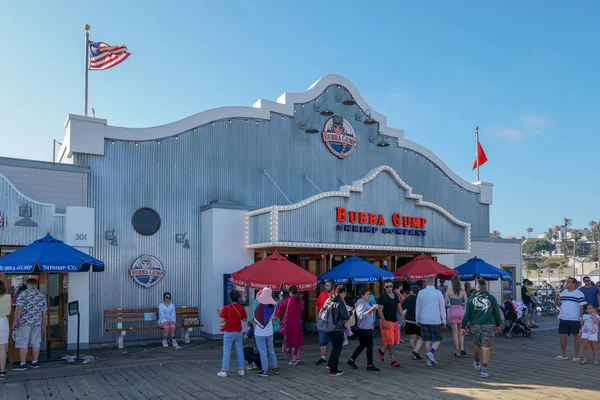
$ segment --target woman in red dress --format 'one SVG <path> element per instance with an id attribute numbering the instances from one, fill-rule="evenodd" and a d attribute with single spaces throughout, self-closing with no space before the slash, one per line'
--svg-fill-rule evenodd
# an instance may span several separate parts
<path id="1" fill-rule="evenodd" d="M 290 297 L 284 301 L 279 303 L 276 312 L 276 317 L 281 318 L 282 313 L 285 313 L 281 324 L 284 328 L 283 353 L 291 357 L 290 365 L 297 365 L 300 361 L 300 349 L 303 345 L 302 318 L 302 312 L 304 305 L 302 298 L 296 286 L 290 286 Z"/>

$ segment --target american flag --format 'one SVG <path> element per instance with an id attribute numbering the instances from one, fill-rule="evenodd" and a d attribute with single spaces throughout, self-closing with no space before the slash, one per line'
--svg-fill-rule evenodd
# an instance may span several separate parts
<path id="1" fill-rule="evenodd" d="M 90 63 L 89 70 L 103 70 L 111 68 L 119 64 L 129 57 L 131 53 L 127 52 L 127 48 L 125 45 L 111 46 L 103 42 L 95 42 L 89 41 L 90 55 Z"/>

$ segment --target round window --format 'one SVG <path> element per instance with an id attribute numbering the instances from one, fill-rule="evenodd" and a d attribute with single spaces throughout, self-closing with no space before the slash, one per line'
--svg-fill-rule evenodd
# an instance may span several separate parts
<path id="1" fill-rule="evenodd" d="M 137 210 L 134 214 L 132 218 L 132 224 L 136 232 L 142 235 L 146 236 L 150 236 L 156 233 L 160 228 L 161 222 L 159 214 L 154 210 L 150 208 L 142 208 Z"/>

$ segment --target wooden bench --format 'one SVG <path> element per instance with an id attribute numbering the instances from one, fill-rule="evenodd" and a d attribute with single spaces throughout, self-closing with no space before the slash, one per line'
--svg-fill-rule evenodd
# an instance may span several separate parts
<path id="1" fill-rule="evenodd" d="M 120 349 L 124 348 L 124 338 L 127 332 L 136 331 L 160 331 L 163 329 L 158 326 L 158 308 L 149 308 L 145 309 L 126 309 L 104 310 L 104 321 L 105 325 L 111 325 L 116 324 L 116 328 L 106 328 L 105 332 L 118 332 L 117 345 Z M 199 318 L 198 307 L 176 307 L 176 328 L 182 328 L 182 334 L 181 338 L 184 343 L 190 343 L 189 337 L 193 328 L 198 328 L 204 326 L 197 322 L 194 324 L 186 324 L 183 320 L 190 319 Z"/>

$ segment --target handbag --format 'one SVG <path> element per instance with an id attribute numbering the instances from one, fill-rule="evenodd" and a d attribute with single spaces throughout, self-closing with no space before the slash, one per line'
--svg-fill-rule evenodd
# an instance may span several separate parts
<path id="1" fill-rule="evenodd" d="M 199 324 L 199 319 L 197 318 L 187 318 L 189 319 L 184 319 L 183 324 L 184 322 L 184 326 L 198 326 Z"/>
<path id="2" fill-rule="evenodd" d="M 286 319 L 284 316 L 284 320 L 282 320 L 279 326 L 278 333 L 282 335 L 285 335 L 286 329 Z M 287 317 L 287 314 L 286 315 Z"/>
<path id="3" fill-rule="evenodd" d="M 350 324 L 351 335 L 349 336 L 355 335 L 358 333 L 359 329 L 359 319 L 355 309 L 349 322 Z M 353 321 L 352 322 L 352 317 L 355 320 Z M 351 323 L 354 322 L 353 324 Z"/>

